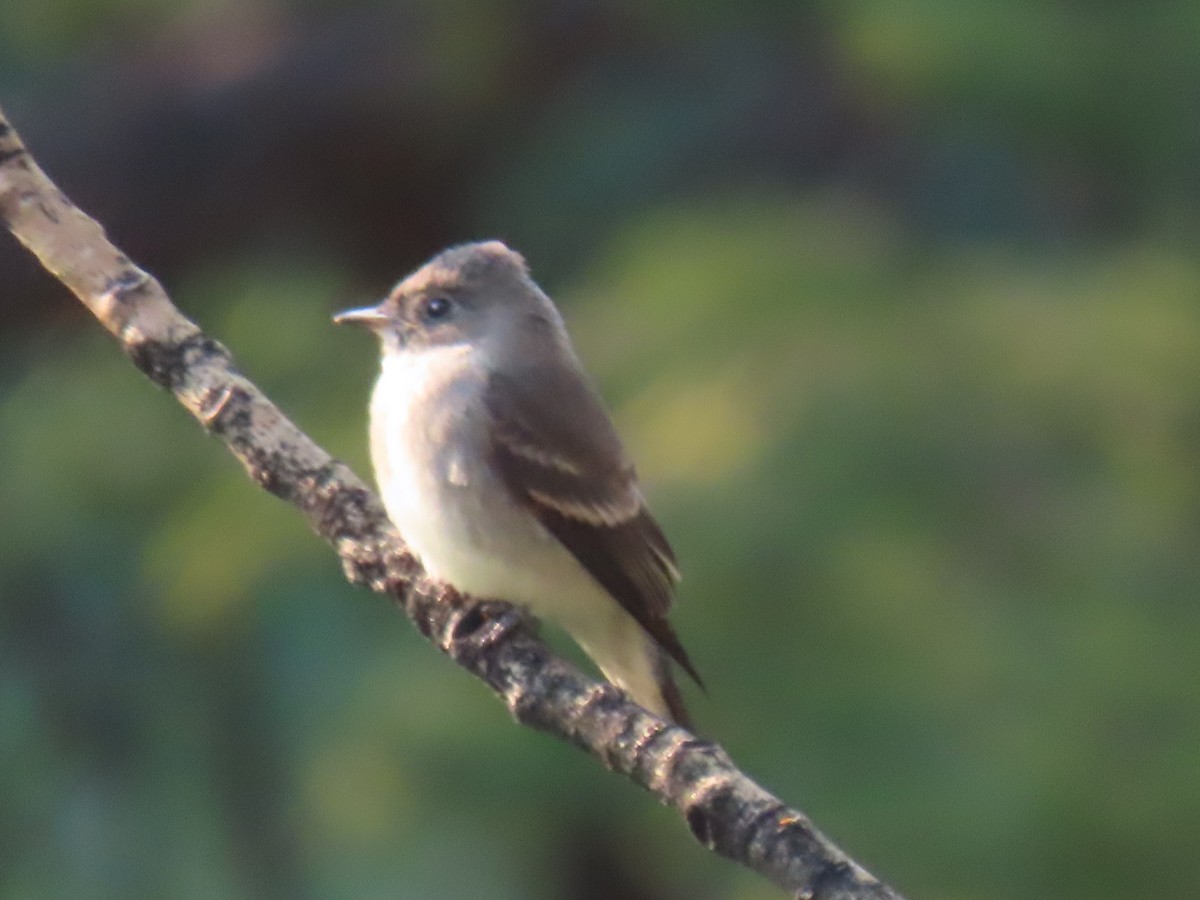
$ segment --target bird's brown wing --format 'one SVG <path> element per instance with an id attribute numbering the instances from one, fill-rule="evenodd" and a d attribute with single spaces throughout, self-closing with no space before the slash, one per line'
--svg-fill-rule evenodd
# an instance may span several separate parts
<path id="1" fill-rule="evenodd" d="M 679 575 L 673 550 L 645 505 L 634 470 L 594 389 L 576 372 L 561 366 L 532 366 L 516 378 L 491 374 L 485 399 L 491 418 L 490 441 L 491 463 L 510 491 L 574 556 L 593 577 L 698 684 L 702 682 L 666 617 Z"/>

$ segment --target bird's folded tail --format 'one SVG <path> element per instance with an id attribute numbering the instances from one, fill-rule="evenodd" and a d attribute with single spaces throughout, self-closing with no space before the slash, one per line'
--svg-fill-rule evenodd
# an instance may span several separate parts
<path id="1" fill-rule="evenodd" d="M 665 654 L 660 654 L 661 660 L 658 688 L 661 698 L 669 713 L 669 718 L 682 727 L 691 730 L 692 726 L 689 714 L 678 686 L 671 671 L 671 663 Z"/>
<path id="2" fill-rule="evenodd" d="M 672 675 L 673 663 L 668 653 L 626 613 L 610 619 L 610 629 L 587 632 L 569 629 L 582 648 L 595 662 L 609 681 L 627 693 L 637 703 L 657 715 L 687 728 L 692 726 L 681 692 Z"/>

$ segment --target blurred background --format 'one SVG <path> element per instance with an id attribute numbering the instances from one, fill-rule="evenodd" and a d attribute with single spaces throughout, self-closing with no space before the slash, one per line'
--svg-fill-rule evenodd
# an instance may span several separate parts
<path id="1" fill-rule="evenodd" d="M 0 100 L 45 168 L 318 441 L 367 476 L 365 415 L 377 354 L 369 335 L 332 328 L 330 312 L 369 301 L 445 244 L 496 236 L 519 248 L 558 303 L 631 448 L 686 574 L 674 622 L 712 690 L 689 695 L 701 731 L 912 899 L 1195 897 L 1200 879 L 1200 214 L 1200 5 L 1188 2 L 711 2 L 207 0 L 5 0 L 0 11 Z M 385 601 L 343 583 L 335 557 L 118 353 L 105 333 L 4 234 L 0 236 L 0 898 L 776 898 L 762 880 L 699 849 L 674 815 L 570 748 L 516 726 L 486 690 L 426 645 Z"/>

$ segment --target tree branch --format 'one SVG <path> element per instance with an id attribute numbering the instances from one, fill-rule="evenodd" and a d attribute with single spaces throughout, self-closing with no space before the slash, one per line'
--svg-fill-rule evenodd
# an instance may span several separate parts
<path id="1" fill-rule="evenodd" d="M 315 444 L 236 368 L 230 352 L 174 308 L 161 285 L 110 243 L 100 225 L 73 205 L 42 172 L 0 110 L 0 221 L 95 315 L 139 369 L 170 392 L 213 435 L 221 439 L 257 484 L 301 510 L 317 533 L 337 551 L 348 578 L 390 596 L 428 640 L 499 693 L 517 721 L 569 741 L 678 811 L 701 844 L 750 868 L 806 900 L 901 900 L 900 895 L 872 876 L 824 836 L 803 813 L 788 807 L 738 770 L 723 749 L 640 709 L 615 688 L 586 677 L 546 648 L 509 604 L 472 599 L 428 578 L 401 541 L 376 496 L 344 465 Z"/>

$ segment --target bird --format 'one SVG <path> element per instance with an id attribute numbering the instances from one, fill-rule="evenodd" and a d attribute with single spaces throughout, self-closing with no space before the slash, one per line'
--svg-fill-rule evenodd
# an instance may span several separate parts
<path id="1" fill-rule="evenodd" d="M 703 688 L 703 682 L 668 619 L 680 574 L 674 550 L 648 508 L 635 469 L 597 391 L 578 358 L 556 305 L 531 277 L 526 259 L 499 240 L 451 246 L 399 281 L 379 305 L 342 311 L 333 321 L 367 326 L 380 339 L 381 368 L 369 405 L 370 454 L 381 498 L 390 519 L 429 575 L 477 598 L 508 601 L 561 626 L 593 661 L 606 679 L 650 712 L 685 726 L 691 722 L 672 669 L 677 665 Z"/>

